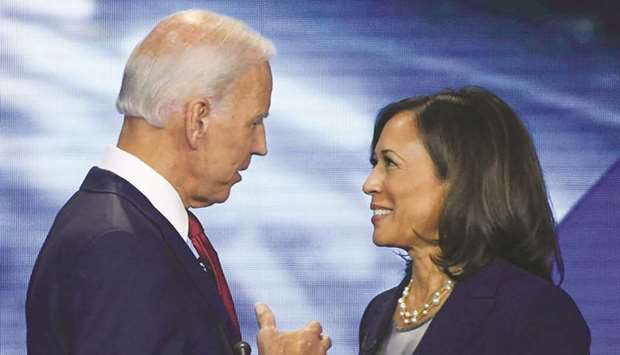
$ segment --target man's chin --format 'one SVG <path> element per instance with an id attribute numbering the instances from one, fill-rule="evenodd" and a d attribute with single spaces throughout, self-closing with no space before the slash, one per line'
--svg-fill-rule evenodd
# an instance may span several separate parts
<path id="1" fill-rule="evenodd" d="M 209 204 L 220 204 L 225 202 L 229 199 L 230 195 L 230 191 L 229 190 L 226 194 L 222 194 L 222 196 L 217 196 L 210 200 L 211 203 Z"/>
<path id="2" fill-rule="evenodd" d="M 231 192 L 232 185 L 222 191 L 216 196 L 214 196 L 213 203 L 219 203 L 217 204 L 223 203 L 229 199 Z"/>
<path id="3" fill-rule="evenodd" d="M 195 201 L 192 204 L 191 208 L 199 208 L 208 207 L 215 204 L 219 204 L 223 203 L 229 199 L 230 195 L 230 189 L 225 190 L 227 191 L 223 191 L 217 194 L 214 194 L 210 196 L 205 196 L 205 197 Z"/>

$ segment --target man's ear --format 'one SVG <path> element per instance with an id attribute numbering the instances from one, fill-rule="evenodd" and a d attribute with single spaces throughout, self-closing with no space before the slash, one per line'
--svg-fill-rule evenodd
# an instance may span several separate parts
<path id="1" fill-rule="evenodd" d="M 184 117 L 185 121 L 185 130 L 188 143 L 193 149 L 197 148 L 200 141 L 205 138 L 209 122 L 210 102 L 205 98 L 191 100 L 186 106 L 185 115 Z"/>

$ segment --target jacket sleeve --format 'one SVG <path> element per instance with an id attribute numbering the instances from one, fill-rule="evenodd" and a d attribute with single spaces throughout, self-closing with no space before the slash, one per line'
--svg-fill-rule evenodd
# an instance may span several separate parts
<path id="1" fill-rule="evenodd" d="M 544 293 L 539 294 L 524 317 L 525 321 L 520 331 L 514 354 L 543 355 L 555 354 L 570 355 L 585 355 L 589 353 L 591 339 L 589 329 L 582 315 L 574 302 L 569 295 L 558 287 L 553 287 L 549 292 L 548 288 Z"/>
<path id="2" fill-rule="evenodd" d="M 171 270 L 167 270 L 161 262 L 157 262 L 157 255 L 144 249 L 137 237 L 131 233 L 123 231 L 111 231 L 98 236 L 81 252 L 76 263 L 71 295 L 66 312 L 69 312 L 72 355 L 155 354 L 183 354 L 186 340 L 182 330 L 182 324 L 178 324 L 179 315 L 175 307 L 174 292 L 170 292 Z"/>

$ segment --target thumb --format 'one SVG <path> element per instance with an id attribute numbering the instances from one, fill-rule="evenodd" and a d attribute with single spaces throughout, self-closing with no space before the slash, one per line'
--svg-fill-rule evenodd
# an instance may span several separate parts
<path id="1" fill-rule="evenodd" d="M 267 305 L 262 303 L 257 303 L 255 306 L 255 313 L 257 322 L 260 329 L 268 328 L 275 329 L 276 327 L 276 323 L 275 316 Z"/>

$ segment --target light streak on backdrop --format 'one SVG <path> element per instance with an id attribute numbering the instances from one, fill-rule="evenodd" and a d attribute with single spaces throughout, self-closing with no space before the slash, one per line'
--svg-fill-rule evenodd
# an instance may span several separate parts
<path id="1" fill-rule="evenodd" d="M 229 202 L 197 212 L 221 256 L 235 299 L 246 339 L 253 339 L 256 331 L 252 305 L 259 300 L 272 305 L 282 329 L 299 328 L 312 319 L 319 319 L 335 344 L 329 354 L 352 354 L 357 348 L 357 331 L 363 308 L 375 294 L 399 282 L 403 265 L 393 251 L 372 246 L 369 201 L 360 190 L 369 168 L 368 152 L 374 116 L 380 107 L 395 99 L 476 83 L 495 91 L 518 111 L 530 128 L 540 155 L 556 215 L 560 221 L 620 156 L 619 48 L 607 48 L 598 42 L 574 43 L 565 27 L 542 26 L 467 8 L 452 2 L 435 8 L 423 1 L 380 3 L 359 0 L 354 6 L 327 1 L 304 2 L 180 1 L 171 2 L 74 0 L 53 2 L 31 1 L 0 1 L 0 215 L 0 355 L 25 354 L 24 297 L 33 262 L 58 209 L 78 187 L 89 168 L 98 162 L 105 146 L 115 143 L 122 119 L 113 108 L 125 61 L 132 48 L 161 17 L 181 9 L 205 7 L 243 20 L 273 40 L 279 52 L 272 62 L 274 85 L 271 113 L 266 122 L 269 156 L 255 157 L 241 184 L 235 186 Z M 593 333 L 593 353 L 611 353 L 620 347 L 620 320 L 600 321 L 604 314 L 620 314 L 617 302 L 585 314 Z M 570 272 L 583 275 L 600 263 L 597 252 L 568 239 L 566 255 L 576 254 L 590 261 L 589 265 L 567 265 Z M 571 283 L 570 273 L 564 286 L 579 303 L 589 295 Z"/>

